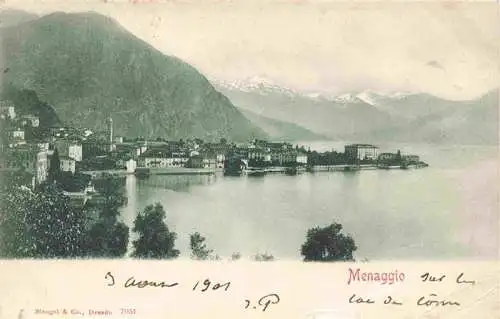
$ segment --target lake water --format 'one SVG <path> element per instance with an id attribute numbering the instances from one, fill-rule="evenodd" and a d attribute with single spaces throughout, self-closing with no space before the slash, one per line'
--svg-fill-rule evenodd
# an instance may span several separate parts
<path id="1" fill-rule="evenodd" d="M 352 235 L 358 247 L 355 258 L 372 260 L 465 259 L 492 259 L 498 256 L 499 205 L 498 194 L 498 151 L 496 147 L 472 146 L 441 147 L 393 145 L 381 145 L 381 151 L 400 151 L 420 155 L 431 167 L 417 170 L 371 170 L 355 172 L 328 172 L 311 174 L 307 173 L 296 176 L 270 175 L 263 177 L 185 176 L 153 176 L 142 180 L 127 176 L 126 186 L 129 203 L 122 211 L 122 219 L 132 228 L 136 214 L 150 204 L 160 202 L 167 211 L 167 225 L 179 235 L 176 244 L 182 256 L 189 256 L 189 234 L 197 231 L 207 238 L 207 246 L 225 258 L 237 251 L 249 259 L 256 254 L 267 252 L 279 259 L 298 259 L 307 229 L 316 226 L 325 226 L 334 221 L 341 223 L 345 232 Z M 343 143 L 303 143 L 313 149 L 321 150 L 334 149 L 341 151 Z"/>

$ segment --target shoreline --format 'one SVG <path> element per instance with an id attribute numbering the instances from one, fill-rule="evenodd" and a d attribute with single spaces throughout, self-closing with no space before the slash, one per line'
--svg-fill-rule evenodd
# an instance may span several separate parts
<path id="1" fill-rule="evenodd" d="M 406 167 L 400 165 L 382 166 L 375 164 L 353 165 L 346 164 L 328 165 L 319 165 L 300 168 L 297 173 L 298 174 L 305 172 L 316 173 L 314 172 L 345 171 L 349 172 L 353 171 L 368 170 L 415 169 L 428 167 L 429 165 L 425 163 L 421 163 L 414 165 L 410 165 Z M 158 175 L 214 175 L 218 173 L 224 173 L 224 169 L 220 168 L 190 168 L 174 167 L 172 168 L 149 168 L 147 173 L 143 176 Z M 131 172 L 124 169 L 116 169 L 112 170 L 82 170 L 81 173 L 92 176 L 93 178 L 102 177 L 106 175 L 118 176 L 139 175 L 134 172 Z M 286 173 L 287 167 L 270 167 L 259 169 L 266 173 Z M 247 175 L 247 171 L 246 169 L 242 175 Z M 138 169 L 147 169 L 142 167 L 141 167 Z"/>

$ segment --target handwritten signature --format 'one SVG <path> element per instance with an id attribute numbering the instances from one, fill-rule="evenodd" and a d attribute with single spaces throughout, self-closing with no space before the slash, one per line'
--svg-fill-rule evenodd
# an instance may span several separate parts
<path id="1" fill-rule="evenodd" d="M 427 272 L 420 276 L 423 282 L 442 282 L 448 277 L 444 274 L 441 274 L 437 276 L 434 276 Z M 473 280 L 465 280 L 464 278 L 465 274 L 462 272 L 456 277 L 455 282 L 458 284 L 469 284 L 474 285 L 476 282 Z"/>
<path id="2" fill-rule="evenodd" d="M 172 288 L 181 286 L 181 283 L 174 281 L 170 282 L 149 280 L 139 280 L 134 277 L 136 276 L 130 276 L 123 284 L 123 288 L 131 289 L 132 288 L 142 289 L 147 288 Z M 244 309 L 259 309 L 264 312 L 272 305 L 278 304 L 281 299 L 277 293 L 269 293 L 260 297 L 248 299 L 244 299 Z M 207 278 L 205 279 L 196 281 L 191 287 L 191 291 L 197 291 L 203 293 L 210 291 L 228 291 L 231 286 L 231 281 L 223 282 L 217 282 Z M 116 286 L 116 281 L 115 277 L 111 272 L 107 272 L 104 278 L 107 282 L 108 287 Z"/>
<path id="3" fill-rule="evenodd" d="M 459 306 L 462 304 L 455 300 L 450 300 L 440 297 L 435 293 L 429 293 L 429 294 L 421 296 L 415 299 L 414 304 L 417 306 L 432 307 L 455 306 Z M 440 283 L 446 281 L 448 277 L 446 274 L 441 274 L 437 275 L 426 272 L 419 276 L 422 282 L 433 283 Z M 348 299 L 349 304 L 371 304 L 380 303 L 380 300 L 376 301 L 368 297 L 364 297 L 358 294 L 354 293 Z M 461 285 L 476 285 L 476 280 L 467 280 L 463 272 L 455 277 L 455 283 Z M 392 296 L 387 296 L 382 301 L 384 305 L 391 305 L 400 306 L 404 303 Z"/>

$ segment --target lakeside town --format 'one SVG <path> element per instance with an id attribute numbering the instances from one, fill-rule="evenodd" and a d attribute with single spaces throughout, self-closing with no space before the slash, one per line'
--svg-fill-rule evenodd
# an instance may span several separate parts
<path id="1" fill-rule="evenodd" d="M 39 118 L 31 114 L 17 114 L 15 106 L 11 101 L 0 101 L 0 114 L 2 122 L 2 141 L 0 145 L 2 152 L 0 170 L 3 175 L 22 172 L 25 185 L 33 188 L 46 180 L 49 172 L 51 163 L 58 162 L 60 171 L 70 179 L 76 176 L 84 176 L 88 182 L 66 190 L 67 195 L 77 198 L 94 191 L 91 180 L 106 176 L 133 174 L 143 177 L 152 174 L 165 175 L 188 174 L 214 174 L 219 173 L 232 176 L 263 176 L 269 173 L 283 173 L 289 175 L 295 175 L 304 172 L 329 171 L 353 171 L 367 169 L 403 169 L 427 167 L 426 163 L 421 161 L 418 155 L 408 154 L 381 152 L 377 146 L 368 144 L 355 144 L 345 145 L 344 152 L 331 151 L 322 153 L 286 142 L 273 142 L 255 139 L 247 143 L 235 143 L 222 139 L 217 142 L 205 142 L 198 138 L 172 141 L 161 138 L 150 140 L 139 138 L 132 139 L 114 135 L 112 118 L 107 118 L 107 130 L 100 132 L 95 132 L 89 129 L 62 126 L 48 127 L 41 127 Z M 58 156 L 57 162 L 52 158 Z"/>

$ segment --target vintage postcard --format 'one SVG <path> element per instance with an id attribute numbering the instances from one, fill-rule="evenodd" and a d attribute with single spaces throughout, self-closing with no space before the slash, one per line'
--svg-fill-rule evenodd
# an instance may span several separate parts
<path id="1" fill-rule="evenodd" d="M 321 319 L 422 318 L 500 318 L 499 271 L 499 164 L 500 6 L 495 2 L 296 1 L 32 0 L 0 0 L 0 318 L 141 318 L 297 318 Z"/>

